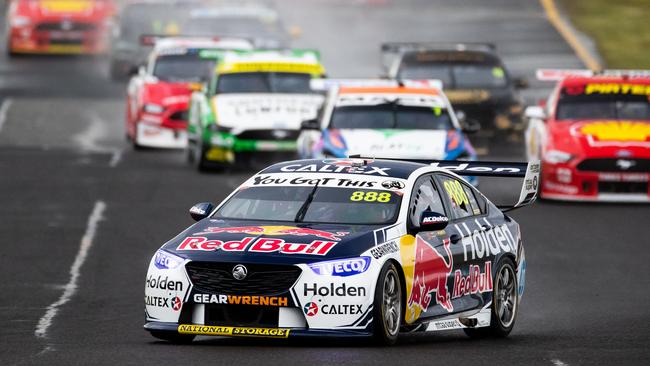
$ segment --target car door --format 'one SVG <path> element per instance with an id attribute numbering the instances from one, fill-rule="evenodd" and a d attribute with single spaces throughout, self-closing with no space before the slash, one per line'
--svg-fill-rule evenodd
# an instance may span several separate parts
<path id="1" fill-rule="evenodd" d="M 462 254 L 462 248 L 458 246 L 454 248 L 450 242 L 448 232 L 444 230 L 430 231 L 422 230 L 419 225 L 423 212 L 430 211 L 450 215 L 445 206 L 441 190 L 431 174 L 428 174 L 417 179 L 409 203 L 408 222 L 409 230 L 415 234 L 414 255 L 412 259 L 413 263 L 413 271 L 405 274 L 411 279 L 406 283 L 411 285 L 407 290 L 407 312 L 405 318 L 407 322 L 411 323 L 417 320 L 425 321 L 432 318 L 443 316 L 456 311 L 455 305 L 451 296 L 453 278 L 454 258 Z"/>
<path id="2" fill-rule="evenodd" d="M 448 174 L 438 173 L 436 177 L 442 189 L 445 203 L 451 212 L 450 221 L 446 229 L 452 244 L 454 256 L 454 270 L 451 294 L 451 299 L 457 310 L 481 309 L 489 299 L 492 288 L 492 270 L 494 266 L 492 253 L 499 251 L 494 249 L 497 243 L 495 234 L 493 230 L 494 224 L 487 219 L 487 201 L 465 182 Z"/>

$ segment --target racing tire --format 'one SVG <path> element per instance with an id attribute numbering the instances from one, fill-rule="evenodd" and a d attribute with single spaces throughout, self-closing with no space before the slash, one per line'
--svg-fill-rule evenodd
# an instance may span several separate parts
<path id="1" fill-rule="evenodd" d="M 180 334 L 176 332 L 170 331 L 150 331 L 151 335 L 156 338 L 172 343 L 177 344 L 184 344 L 191 343 L 195 337 L 195 335 Z"/>
<path id="2" fill-rule="evenodd" d="M 397 340 L 402 321 L 402 304 L 403 298 L 400 277 L 395 264 L 391 262 L 387 262 L 383 267 L 379 275 L 375 292 L 373 307 L 373 336 L 376 344 L 384 346 L 395 344 Z"/>
<path id="3" fill-rule="evenodd" d="M 518 300 L 519 296 L 516 270 L 513 260 L 507 257 L 501 259 L 497 268 L 492 295 L 491 316 L 490 326 L 479 328 L 463 328 L 464 332 L 471 338 L 503 338 L 507 337 L 513 328 L 515 323 L 518 307 Z"/>

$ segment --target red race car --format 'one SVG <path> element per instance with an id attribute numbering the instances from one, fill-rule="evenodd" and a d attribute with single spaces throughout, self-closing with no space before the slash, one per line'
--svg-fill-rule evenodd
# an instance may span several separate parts
<path id="1" fill-rule="evenodd" d="M 141 67 L 137 75 L 133 76 L 129 82 L 127 93 L 126 129 L 128 138 L 136 149 L 143 147 L 162 148 L 185 148 L 187 143 L 187 121 L 189 100 L 192 92 L 201 89 L 213 73 L 217 61 L 224 50 L 247 50 L 253 47 L 250 41 L 237 38 L 201 37 L 175 37 L 158 39 L 144 35 L 141 43 L 156 43 L 146 66 Z"/>
<path id="2" fill-rule="evenodd" d="M 649 182 L 650 178 L 650 71 L 610 70 L 596 73 L 586 70 L 538 70 L 537 77 L 541 80 L 558 80 L 557 84 L 547 101 L 527 108 L 525 114 L 529 122 L 526 135 L 528 157 L 542 160 L 541 197 L 549 199 L 587 201 L 650 202 Z"/>
<path id="3" fill-rule="evenodd" d="M 22 53 L 83 54 L 100 54 L 107 52 L 112 19 L 115 12 L 115 3 L 111 0 L 11 0 L 7 15 L 7 52 L 11 55 Z"/>

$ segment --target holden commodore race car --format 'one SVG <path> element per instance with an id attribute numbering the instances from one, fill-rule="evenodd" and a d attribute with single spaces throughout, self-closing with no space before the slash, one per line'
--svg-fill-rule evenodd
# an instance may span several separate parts
<path id="1" fill-rule="evenodd" d="M 298 336 L 374 337 L 380 344 L 393 344 L 401 332 L 464 329 L 469 336 L 507 336 L 514 326 L 519 303 L 524 290 L 526 262 L 519 225 L 458 174 L 525 178 L 519 200 L 510 209 L 529 204 L 536 198 L 539 163 L 496 163 L 453 161 L 425 161 L 413 162 L 357 158 L 352 159 L 299 160 L 277 163 L 252 176 L 216 207 L 209 203 L 197 204 L 190 209 L 191 216 L 198 221 L 162 246 L 151 259 L 145 283 L 145 329 L 155 337 L 174 342 L 189 342 L 197 335 L 284 338 Z"/>
<path id="2" fill-rule="evenodd" d="M 187 156 L 189 162 L 195 164 L 199 170 L 249 164 L 255 160 L 274 159 L 296 155 L 296 144 L 302 121 L 315 118 L 325 98 L 310 88 L 310 79 L 324 76 L 325 70 L 319 60 L 318 52 L 310 50 L 280 50 L 266 51 L 256 50 L 245 52 L 228 52 L 220 61 L 207 91 L 192 93 L 189 115 Z"/>
<path id="3" fill-rule="evenodd" d="M 324 79 L 312 81 L 312 87 L 316 89 L 320 84 L 329 91 L 320 119 L 303 122 L 302 131 L 298 140 L 299 153 L 302 158 L 345 157 L 354 154 L 395 158 L 462 160 L 476 160 L 476 154 L 469 140 L 464 136 L 461 125 L 441 88 L 442 84 L 435 80 L 410 81 L 353 79 L 347 80 Z M 476 124 L 465 130 L 473 133 L 480 125 Z"/>
<path id="4" fill-rule="evenodd" d="M 542 160 L 541 198 L 564 200 L 595 201 L 650 202 L 649 182 L 650 178 L 650 71 L 608 70 L 595 74 L 587 70 L 538 70 L 538 79 L 558 81 L 555 88 L 543 106 L 532 106 L 527 108 L 526 115 L 529 119 L 529 126 L 526 132 L 526 140 L 528 157 Z"/>
<path id="5" fill-rule="evenodd" d="M 216 64 L 221 51 L 231 49 L 251 49 L 252 45 L 247 40 L 227 38 L 191 38 L 176 37 L 159 40 L 151 54 L 148 66 L 130 80 L 127 95 L 127 112 L 126 125 L 127 135 L 135 148 L 145 147 L 168 148 L 185 148 L 187 144 L 187 113 L 190 96 L 193 90 L 200 90 L 210 77 Z"/>
<path id="6" fill-rule="evenodd" d="M 515 129 L 523 132 L 524 126 L 522 122 L 523 101 L 516 91 L 527 86 L 527 81 L 522 78 L 512 78 L 497 53 L 494 45 L 477 43 L 439 43 L 393 42 L 381 44 L 382 58 L 388 77 L 396 79 L 437 79 L 442 82 L 447 96 L 456 110 L 461 110 L 470 118 L 478 120 L 486 131 Z"/>
<path id="7" fill-rule="evenodd" d="M 113 0 L 12 0 L 9 4 L 7 16 L 7 52 L 11 55 L 30 53 L 72 54 L 100 54 L 107 51 L 109 35 L 115 10 L 115 6 Z"/>

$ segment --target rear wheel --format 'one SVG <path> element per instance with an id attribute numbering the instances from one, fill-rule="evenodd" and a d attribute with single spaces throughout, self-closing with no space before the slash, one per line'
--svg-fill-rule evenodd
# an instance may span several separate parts
<path id="1" fill-rule="evenodd" d="M 195 335 L 191 335 L 181 334 L 171 331 L 151 331 L 151 335 L 156 338 L 167 341 L 173 343 L 179 344 L 190 343 L 195 337 Z"/>
<path id="2" fill-rule="evenodd" d="M 373 307 L 374 314 L 373 318 L 374 332 L 374 337 L 377 343 L 381 345 L 393 345 L 397 340 L 402 319 L 402 291 L 400 279 L 396 266 L 391 262 L 387 262 L 382 269 L 379 276 L 375 292 L 375 297 Z"/>
<path id="3" fill-rule="evenodd" d="M 508 336 L 514 326 L 518 308 L 518 288 L 516 272 L 513 261 L 509 258 L 503 258 L 499 263 L 495 278 L 491 311 L 491 321 L 489 327 L 479 328 L 465 328 L 464 330 L 467 335 L 474 338 L 491 337 L 504 337 Z"/>

